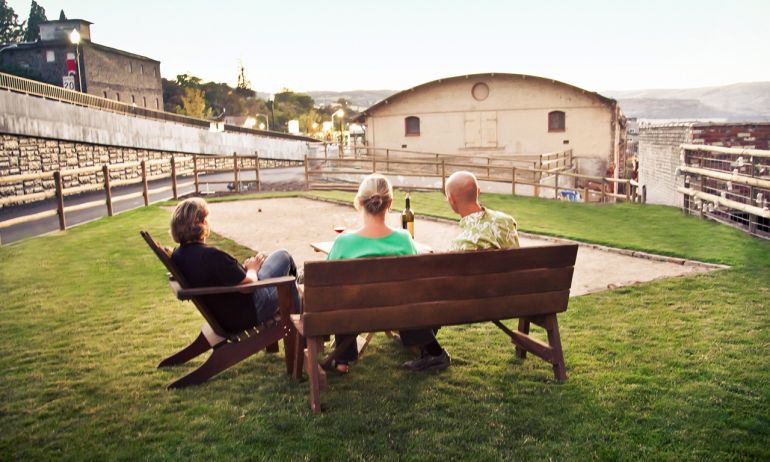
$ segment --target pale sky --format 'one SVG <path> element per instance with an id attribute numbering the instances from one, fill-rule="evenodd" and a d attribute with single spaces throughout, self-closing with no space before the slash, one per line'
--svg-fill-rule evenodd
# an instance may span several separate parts
<path id="1" fill-rule="evenodd" d="M 92 21 L 92 41 L 160 60 L 162 76 L 173 79 L 177 74 L 187 72 L 205 79 L 235 84 L 239 60 L 245 65 L 253 90 L 272 93 L 285 86 L 295 91 L 377 89 L 401 90 L 440 78 L 474 73 L 499 72 L 535 75 L 559 80 L 593 91 L 699 87 L 770 80 L 770 22 L 770 0 L 648 0 L 631 2 L 612 0 L 462 0 L 252 1 L 154 0 L 112 1 L 102 0 L 38 0 L 50 19 L 57 19 L 62 7 L 68 17 Z M 28 17 L 30 1 L 24 0 L 7 1 L 24 20 Z"/>

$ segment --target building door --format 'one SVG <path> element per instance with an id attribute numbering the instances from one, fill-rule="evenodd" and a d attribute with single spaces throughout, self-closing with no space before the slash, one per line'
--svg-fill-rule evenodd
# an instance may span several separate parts
<path id="1" fill-rule="evenodd" d="M 493 111 L 489 112 L 475 112 L 465 113 L 464 125 L 465 137 L 465 147 L 470 148 L 497 147 L 497 113 Z"/>

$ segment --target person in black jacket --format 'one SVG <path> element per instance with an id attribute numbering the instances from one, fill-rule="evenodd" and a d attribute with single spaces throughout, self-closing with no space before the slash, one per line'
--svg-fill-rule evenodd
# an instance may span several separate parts
<path id="1" fill-rule="evenodd" d="M 206 240 L 209 234 L 209 209 L 206 201 L 200 198 L 189 198 L 178 204 L 172 215 L 170 230 L 173 240 L 181 245 L 173 251 L 172 260 L 192 287 L 217 286 L 232 286 L 287 275 L 297 276 L 296 264 L 290 254 L 285 250 L 278 250 L 267 256 L 260 253 L 248 259 L 242 265 L 230 255 L 214 247 L 206 245 Z M 252 294 L 227 294 L 204 297 L 206 302 L 214 311 L 223 327 L 231 331 L 242 331 L 263 323 L 273 318 L 278 310 L 277 288 L 273 287 L 257 288 Z M 295 312 L 300 312 L 301 304 L 296 282 L 291 288 Z"/>

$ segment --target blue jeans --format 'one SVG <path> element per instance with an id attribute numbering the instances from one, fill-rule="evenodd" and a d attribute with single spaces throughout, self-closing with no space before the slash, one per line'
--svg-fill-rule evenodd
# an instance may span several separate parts
<path id="1" fill-rule="evenodd" d="M 263 280 L 276 277 L 291 275 L 296 277 L 297 273 L 296 265 L 290 254 L 285 250 L 277 250 L 268 256 L 258 271 L 258 279 Z M 278 310 L 278 292 L 276 287 L 266 287 L 264 288 L 258 288 L 253 294 L 253 300 L 257 315 L 258 322 L 262 323 L 272 318 Z M 301 304 L 298 289 L 296 283 L 291 285 L 291 293 L 294 303 L 294 313 L 301 313 Z"/>

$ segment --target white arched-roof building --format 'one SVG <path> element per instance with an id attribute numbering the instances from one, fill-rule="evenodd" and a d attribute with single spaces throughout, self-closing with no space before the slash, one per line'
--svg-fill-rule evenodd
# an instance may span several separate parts
<path id="1" fill-rule="evenodd" d="M 413 151 L 451 154 L 510 155 L 530 155 L 572 149 L 580 172 L 591 175 L 604 175 L 609 163 L 622 164 L 620 156 L 625 143 L 625 120 L 615 100 L 552 79 L 518 74 L 485 73 L 440 79 L 394 94 L 364 111 L 361 117 L 367 125 L 367 145 L 379 148 L 406 149 Z"/>

